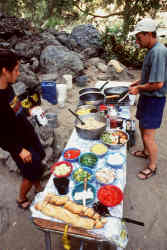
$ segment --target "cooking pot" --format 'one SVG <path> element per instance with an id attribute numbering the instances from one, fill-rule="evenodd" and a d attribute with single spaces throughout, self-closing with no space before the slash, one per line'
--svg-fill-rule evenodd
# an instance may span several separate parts
<path id="1" fill-rule="evenodd" d="M 100 93 L 102 90 L 109 82 L 108 81 L 106 82 L 99 88 L 93 88 L 95 87 L 89 88 L 84 88 L 79 91 L 79 95 L 86 94 L 87 93 L 91 93 L 89 92 L 94 93 L 98 93 L 96 92 Z"/>
<path id="2" fill-rule="evenodd" d="M 75 126 L 77 133 L 81 138 L 89 140 L 98 140 L 105 130 L 106 128 L 106 118 L 101 116 L 99 116 L 101 115 L 97 113 L 95 114 L 83 115 L 82 118 L 82 120 L 86 123 L 87 120 L 91 117 L 98 121 L 103 122 L 104 122 L 104 125 L 99 128 L 95 128 L 91 129 L 81 128 L 83 127 L 79 126 L 80 124 L 78 120 L 76 118 L 75 125 Z"/>
<path id="3" fill-rule="evenodd" d="M 81 102 L 82 102 L 82 104 L 90 105 L 94 105 L 97 106 L 104 103 L 105 102 L 105 98 L 103 94 L 102 93 L 98 93 L 99 92 L 95 93 L 88 93 L 84 94 L 79 97 Z"/>

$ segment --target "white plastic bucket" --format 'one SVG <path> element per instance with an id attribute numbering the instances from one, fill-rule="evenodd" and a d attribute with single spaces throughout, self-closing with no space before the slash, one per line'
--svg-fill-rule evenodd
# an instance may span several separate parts
<path id="1" fill-rule="evenodd" d="M 67 97 L 67 88 L 66 84 L 58 84 L 56 85 L 57 97 L 58 104 L 60 107 L 64 107 L 65 102 Z"/>

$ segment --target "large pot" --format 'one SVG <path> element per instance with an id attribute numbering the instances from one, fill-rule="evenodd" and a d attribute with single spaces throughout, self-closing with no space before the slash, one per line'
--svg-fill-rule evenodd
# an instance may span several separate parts
<path id="1" fill-rule="evenodd" d="M 94 105 L 97 106 L 104 103 L 105 99 L 104 95 L 100 93 L 87 93 L 85 94 L 84 94 L 79 97 L 81 102 L 82 102 L 82 104 L 90 105 Z"/>
<path id="2" fill-rule="evenodd" d="M 80 90 L 79 91 L 79 95 L 85 94 L 88 93 L 100 93 L 104 87 L 108 84 L 108 81 L 106 82 L 99 88 L 92 87 L 88 88 L 84 88 Z"/>
<path id="3" fill-rule="evenodd" d="M 95 114 L 93 114 L 82 116 L 82 120 L 86 123 L 87 119 L 91 117 L 98 121 L 103 122 L 104 122 L 104 126 L 103 126 L 99 128 L 89 129 L 81 128 L 80 123 L 77 119 L 75 122 L 75 127 L 78 134 L 81 138 L 89 140 L 98 140 L 103 132 L 105 131 L 106 127 L 106 119 L 103 117 L 99 115 L 101 114 L 97 113 Z"/>

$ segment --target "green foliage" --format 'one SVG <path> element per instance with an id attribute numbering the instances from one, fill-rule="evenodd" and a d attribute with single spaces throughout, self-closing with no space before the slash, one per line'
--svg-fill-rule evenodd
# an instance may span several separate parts
<path id="1" fill-rule="evenodd" d="M 132 45 L 132 41 L 124 41 L 123 30 L 123 26 L 117 24 L 111 28 L 107 27 L 106 27 L 105 31 L 101 34 L 102 44 L 102 45 L 105 49 L 105 52 L 104 59 L 108 61 L 112 59 L 116 59 L 120 61 L 123 64 L 128 67 L 131 66 L 137 68 L 141 68 L 145 54 L 146 51 L 138 48 L 133 44 Z"/>

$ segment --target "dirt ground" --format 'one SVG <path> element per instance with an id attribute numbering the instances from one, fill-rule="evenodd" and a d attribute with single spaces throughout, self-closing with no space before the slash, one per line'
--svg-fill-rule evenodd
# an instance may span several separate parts
<path id="1" fill-rule="evenodd" d="M 145 228 L 132 224 L 127 224 L 129 236 L 129 241 L 126 250 L 167 250 L 167 240 L 166 236 L 167 232 L 167 226 L 166 222 L 167 212 L 166 206 L 167 202 L 167 184 L 166 180 L 167 172 L 166 164 L 167 156 L 166 145 L 167 147 L 166 137 L 167 107 L 166 105 L 163 123 L 161 129 L 157 131 L 156 137 L 159 148 L 158 170 L 158 174 L 149 180 L 141 181 L 136 178 L 138 171 L 143 168 L 146 163 L 144 159 L 134 158 L 128 152 L 127 165 L 127 183 L 124 196 L 124 216 L 145 222 Z M 24 211 L 18 208 L 15 201 L 17 196 L 21 177 L 16 175 L 15 173 L 9 173 L 7 169 L 2 164 L 0 167 L 0 250 L 45 250 L 44 237 L 43 233 L 35 228 L 31 221 L 31 215 L 30 211 Z M 58 108 L 56 111 L 58 115 L 59 125 L 57 131 L 62 142 L 62 145 L 65 145 L 73 128 L 74 119 L 67 110 L 68 106 L 73 110 L 77 102 L 78 87 L 74 87 L 68 97 L 68 101 L 63 109 Z M 55 236 L 53 250 L 62 250 L 63 248 L 60 236 Z M 72 239 L 71 238 L 72 250 L 79 250 L 80 240 Z M 92 242 L 87 242 L 83 249 L 97 249 L 96 244 Z M 138 135 L 136 148 L 141 148 L 141 142 Z M 136 107 L 132 105 L 131 109 L 132 117 L 134 117 Z M 30 198 L 33 199 L 34 194 L 32 190 L 30 194 Z M 102 248 L 106 250 L 110 249 L 109 245 Z M 136 79 L 140 72 L 135 72 Z M 46 179 L 43 183 L 44 186 L 47 181 Z"/>

